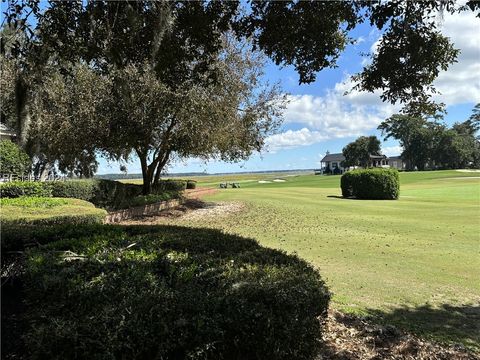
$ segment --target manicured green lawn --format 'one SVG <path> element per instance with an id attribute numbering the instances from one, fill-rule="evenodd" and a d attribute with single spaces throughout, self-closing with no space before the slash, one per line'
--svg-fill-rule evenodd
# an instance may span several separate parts
<path id="1" fill-rule="evenodd" d="M 461 342 L 472 348 L 480 349 L 480 173 L 451 171 L 401 173 L 401 195 L 398 201 L 347 200 L 340 198 L 339 176 L 283 176 L 286 181 L 260 184 L 258 180 L 271 180 L 281 176 L 257 175 L 243 179 L 239 175 L 230 181 L 242 181 L 242 188 L 222 190 L 205 199 L 211 201 L 243 201 L 247 206 L 247 211 L 230 216 L 183 220 L 187 226 L 220 228 L 232 233 L 255 238 L 263 245 L 296 253 L 317 267 L 333 292 L 333 307 L 345 311 L 374 316 L 425 336 L 448 341 Z M 199 179 L 199 185 L 217 186 L 223 179 Z M 165 220 L 177 224 L 179 220 Z"/>

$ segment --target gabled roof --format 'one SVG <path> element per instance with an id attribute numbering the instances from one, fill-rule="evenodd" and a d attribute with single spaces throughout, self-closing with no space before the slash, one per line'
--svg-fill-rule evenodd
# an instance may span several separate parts
<path id="1" fill-rule="evenodd" d="M 334 154 L 328 154 L 320 161 L 323 162 L 340 161 L 344 161 L 345 159 L 344 155 L 341 153 L 336 153 Z"/>
<path id="2" fill-rule="evenodd" d="M 388 157 L 388 159 L 395 160 L 402 160 L 401 156 L 392 156 Z"/>

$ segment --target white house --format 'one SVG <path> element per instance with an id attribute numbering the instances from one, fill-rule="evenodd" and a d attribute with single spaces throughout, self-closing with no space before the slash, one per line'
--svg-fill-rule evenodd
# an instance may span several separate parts
<path id="1" fill-rule="evenodd" d="M 5 124 L 1 123 L 0 124 L 0 140 L 8 140 L 15 141 L 17 134 L 16 136 L 16 132 L 7 127 Z"/>
<path id="2" fill-rule="evenodd" d="M 341 165 L 345 159 L 344 155 L 341 153 L 336 153 L 334 154 L 327 154 L 320 162 L 322 171 L 320 172 L 324 173 L 328 169 L 335 174 L 340 174 L 348 170 Z M 400 156 L 387 157 L 386 155 L 370 155 L 369 167 L 386 167 L 395 168 L 402 171 L 405 167 L 405 163 Z"/>

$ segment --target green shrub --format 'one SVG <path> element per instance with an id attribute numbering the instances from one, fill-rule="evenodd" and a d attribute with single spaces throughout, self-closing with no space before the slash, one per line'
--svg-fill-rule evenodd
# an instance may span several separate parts
<path id="1" fill-rule="evenodd" d="M 131 207 L 140 206 L 156 203 L 173 199 L 176 199 L 180 197 L 180 194 L 177 192 L 169 192 L 167 191 L 160 194 L 140 195 L 132 198 L 126 202 L 127 207 Z"/>
<path id="2" fill-rule="evenodd" d="M 24 284 L 25 302 L 30 310 L 26 312 L 24 336 L 26 352 L 29 358 L 164 359 L 313 359 L 320 345 L 321 325 L 318 317 L 326 314 L 329 300 L 329 293 L 319 274 L 306 262 L 294 256 L 275 250 L 261 247 L 253 240 L 226 234 L 216 230 L 161 226 L 157 227 L 80 226 L 66 233 L 60 228 L 61 235 L 50 233 L 43 237 L 62 239 L 39 248 L 30 249 L 26 254 Z"/>
<path id="3" fill-rule="evenodd" d="M 353 186 L 355 182 L 355 179 L 358 177 L 359 173 L 358 171 L 349 171 L 345 173 L 344 173 L 341 178 L 340 180 L 342 193 L 342 196 L 347 198 L 353 196 Z"/>
<path id="4" fill-rule="evenodd" d="M 31 160 L 25 151 L 16 144 L 9 140 L 0 140 L 0 174 L 8 174 L 19 175 L 19 176 L 27 174 L 30 170 L 31 166 Z"/>
<path id="5" fill-rule="evenodd" d="M 194 180 L 188 180 L 186 186 L 187 189 L 195 189 L 196 187 L 197 182 Z"/>
<path id="6" fill-rule="evenodd" d="M 128 202 L 133 198 L 141 194 L 142 192 L 142 186 L 134 184 L 126 184 L 116 181 L 100 179 L 102 180 L 96 180 L 96 189 L 95 196 L 91 200 L 95 205 L 103 208 L 115 210 L 129 207 Z"/>
<path id="7" fill-rule="evenodd" d="M 6 226 L 11 225 L 52 225 L 67 224 L 71 225 L 88 224 L 101 224 L 105 217 L 106 213 L 102 212 L 98 212 L 96 213 L 83 214 L 71 215 L 60 215 L 38 218 L 34 219 L 28 218 L 20 218 L 13 220 L 4 221 L 2 225 Z"/>
<path id="8" fill-rule="evenodd" d="M 398 199 L 400 186 L 398 170 L 394 169 L 365 169 L 350 171 L 342 175 L 341 182 L 342 195 L 345 197 L 351 197 L 353 196 L 359 199 L 385 199 L 387 200 Z"/>
<path id="9" fill-rule="evenodd" d="M 160 193 L 164 191 L 184 191 L 187 187 L 187 181 L 183 180 L 177 180 L 169 179 L 167 180 L 161 180 L 155 187 L 154 185 L 153 192 L 156 193 Z"/>
<path id="10" fill-rule="evenodd" d="M 47 197 L 52 196 L 52 190 L 50 186 L 46 183 L 42 182 L 18 181 L 12 181 L 14 182 L 2 183 L 0 185 L 0 193 L 2 198 L 14 198 L 22 196 Z"/>
<path id="11" fill-rule="evenodd" d="M 0 204 L 2 207 L 7 206 L 13 206 L 27 208 L 50 208 L 62 205 L 68 204 L 68 200 L 60 198 L 36 197 L 19 197 L 17 198 L 0 198 Z"/>
<path id="12" fill-rule="evenodd" d="M 96 181 L 92 180 L 71 180 L 67 181 L 62 181 L 47 183 L 52 189 L 52 197 L 71 198 L 75 198 L 83 200 L 90 201 L 94 198 L 96 189 L 98 185 Z"/>
<path id="13" fill-rule="evenodd" d="M 24 196 L 74 198 L 92 202 L 95 206 L 111 210 L 121 209 L 180 197 L 181 191 L 185 190 L 187 182 L 178 180 L 171 180 L 161 181 L 159 186 L 154 189 L 154 194 L 141 198 L 142 186 L 135 184 L 127 184 L 116 181 L 91 179 L 92 180 L 73 180 L 53 182 L 23 182 L 19 181 L 0 184 L 0 188 L 1 196 L 5 198 L 13 198 Z"/>

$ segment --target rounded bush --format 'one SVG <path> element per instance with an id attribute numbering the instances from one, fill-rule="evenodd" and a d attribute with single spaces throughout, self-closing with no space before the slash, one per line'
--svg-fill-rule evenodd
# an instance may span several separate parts
<path id="1" fill-rule="evenodd" d="M 195 189 L 196 187 L 197 181 L 193 180 L 188 180 L 186 186 L 187 189 Z"/>
<path id="2" fill-rule="evenodd" d="M 158 193 L 164 191 L 182 191 L 186 189 L 187 187 L 187 181 L 183 180 L 179 180 L 169 179 L 167 180 L 163 180 L 159 181 L 157 185 L 153 188 L 153 193 Z"/>
<path id="3" fill-rule="evenodd" d="M 87 358 L 108 359 L 117 358 L 142 359 L 313 359 L 319 349 L 321 336 L 321 322 L 319 317 L 326 314 L 330 295 L 319 274 L 306 261 L 279 251 L 260 247 L 256 241 L 226 234 L 217 230 L 176 227 L 145 227 L 91 226 L 86 228 L 78 227 L 60 240 L 27 251 L 24 281 L 24 293 L 30 310 L 25 313 L 25 348 L 30 358 Z"/>
<path id="4" fill-rule="evenodd" d="M 362 170 L 355 170 L 347 172 L 341 177 L 341 184 L 342 196 L 347 197 L 354 197 L 360 199 L 382 199 L 389 200 L 398 199 L 400 187 L 399 176 L 397 169 L 364 169 Z"/>

